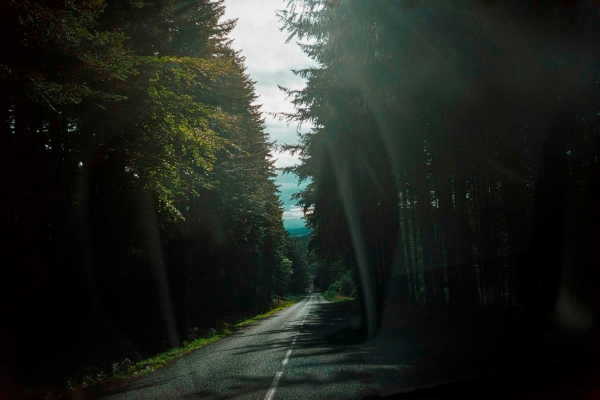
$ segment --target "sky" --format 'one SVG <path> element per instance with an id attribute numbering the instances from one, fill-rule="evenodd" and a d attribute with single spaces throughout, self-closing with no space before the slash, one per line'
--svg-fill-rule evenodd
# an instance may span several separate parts
<path id="1" fill-rule="evenodd" d="M 242 51 L 249 76 L 255 82 L 255 91 L 259 97 L 256 103 L 261 104 L 267 132 L 270 136 L 270 140 L 281 144 L 286 143 L 291 144 L 297 142 L 297 125 L 293 123 L 289 125 L 270 116 L 269 112 L 292 112 L 294 108 L 283 92 L 278 89 L 278 85 L 294 89 L 301 89 L 304 85 L 304 80 L 294 75 L 290 70 L 305 68 L 314 64 L 293 40 L 286 44 L 287 34 L 278 30 L 281 25 L 276 15 L 277 11 L 285 8 L 287 0 L 225 0 L 226 11 L 223 19 L 238 19 L 237 24 L 230 36 L 233 40 L 232 48 Z M 287 229 L 303 228 L 302 210 L 289 197 L 306 185 L 298 186 L 296 176 L 279 172 L 277 179 L 284 205 L 284 224 Z M 274 155 L 276 167 L 283 167 L 293 165 L 298 162 L 296 157 L 286 153 L 278 153 Z M 310 126 L 303 126 L 301 131 L 306 131 Z"/>

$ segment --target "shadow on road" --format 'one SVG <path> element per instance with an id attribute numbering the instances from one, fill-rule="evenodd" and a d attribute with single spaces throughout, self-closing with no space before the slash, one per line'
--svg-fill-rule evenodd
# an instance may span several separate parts
<path id="1" fill-rule="evenodd" d="M 266 340 L 257 345 L 234 347 L 228 350 L 237 355 L 242 355 L 280 348 L 290 348 L 291 335 L 299 334 L 294 347 L 299 348 L 323 349 L 325 354 L 345 352 L 349 346 L 355 346 L 364 342 L 358 329 L 353 329 L 352 324 L 356 325 L 355 320 L 359 318 L 354 304 L 319 303 L 321 304 L 313 304 L 309 316 L 301 327 L 299 322 L 295 324 L 287 324 L 284 328 L 256 333 L 249 333 L 248 336 L 263 336 L 267 337 L 276 335 L 277 339 Z"/>
<path id="2" fill-rule="evenodd" d="M 290 360 L 279 383 L 278 398 L 358 398 L 435 384 L 456 381 L 467 377 L 521 365 L 533 365 L 540 354 L 547 354 L 547 346 L 531 344 L 540 338 L 518 317 L 491 317 L 487 315 L 465 315 L 446 310 L 432 310 L 424 308 L 393 309 L 385 315 L 384 327 L 378 337 L 368 341 L 364 340 L 358 327 L 360 319 L 357 305 L 352 303 L 313 303 L 303 325 L 304 311 L 298 320 L 285 323 L 276 329 L 253 329 L 241 331 L 233 335 L 230 344 L 217 350 L 231 362 L 244 359 L 261 360 L 264 354 L 278 354 L 269 361 L 277 364 L 273 369 L 281 369 L 282 356 L 296 338 Z M 170 398 L 195 399 L 262 398 L 273 382 L 274 372 L 259 377 L 252 371 L 239 371 L 210 384 L 204 383 L 202 374 L 174 365 L 170 373 L 152 375 L 114 391 L 109 394 L 125 394 L 128 399 L 142 398 L 143 389 L 168 388 Z M 191 389 L 179 394 L 170 388 L 184 385 Z M 260 340 L 242 340 L 252 338 Z"/>
<path id="3" fill-rule="evenodd" d="M 295 397 L 304 397 L 310 387 L 310 397 L 337 398 L 354 398 L 375 394 L 371 386 L 372 374 L 379 366 L 366 363 L 364 354 L 370 350 L 361 335 L 356 323 L 359 318 L 356 305 L 351 303 L 313 303 L 304 325 L 299 321 L 286 324 L 280 329 L 244 333 L 243 331 L 234 335 L 264 336 L 265 340 L 258 341 L 260 344 L 238 346 L 232 341 L 233 347 L 221 351 L 241 358 L 264 352 L 290 349 L 293 338 L 297 336 L 291 359 L 285 370 L 285 374 L 279 385 L 281 392 L 286 389 L 299 390 Z M 225 390 L 214 390 L 201 383 L 202 377 L 194 375 L 193 380 L 198 383 L 197 388 L 192 394 L 178 395 L 177 398 L 198 398 L 219 399 L 255 397 L 261 392 L 266 392 L 273 380 L 273 376 L 268 376 L 263 379 L 239 374 L 229 377 Z M 196 372 L 183 373 L 183 368 L 181 373 L 171 374 L 169 378 L 154 378 L 152 374 L 142 380 L 131 383 L 104 395 L 126 394 L 128 398 L 137 398 L 143 389 L 157 388 L 166 385 L 174 386 Z M 388 365 L 382 369 L 390 369 Z"/>

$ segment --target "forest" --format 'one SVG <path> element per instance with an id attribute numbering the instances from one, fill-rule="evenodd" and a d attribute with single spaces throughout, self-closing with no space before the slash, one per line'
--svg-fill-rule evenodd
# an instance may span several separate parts
<path id="1" fill-rule="evenodd" d="M 67 379 L 67 374 L 87 363 L 110 363 L 176 346 L 188 338 L 190 330 L 213 328 L 225 318 L 259 314 L 270 308 L 272 299 L 294 292 L 304 294 L 308 278 L 290 245 L 282 220 L 282 208 L 274 178 L 273 145 L 266 132 L 252 82 L 245 70 L 243 57 L 231 48 L 230 33 L 236 21 L 223 19 L 224 0 L 76 1 L 1 0 L 0 5 L 0 114 L 0 174 L 2 218 L 1 341 L 2 376 L 10 380 Z"/>
<path id="2" fill-rule="evenodd" d="M 593 2 L 533 1 L 489 2 L 378 1 L 352 0 L 295 0 L 278 14 L 290 41 L 299 41 L 316 66 L 294 72 L 308 81 L 304 90 L 285 89 L 297 111 L 279 116 L 287 121 L 314 125 L 311 132 L 300 134 L 300 143 L 284 147 L 300 156 L 301 164 L 286 169 L 309 185 L 294 197 L 303 206 L 311 236 L 310 249 L 321 258 L 341 263 L 359 278 L 358 290 L 366 314 L 374 316 L 368 332 L 378 331 L 386 304 L 400 313 L 410 307 L 474 310 L 501 314 L 520 309 L 532 320 L 543 324 L 556 317 L 558 300 L 586 309 L 598 298 L 597 254 L 600 176 L 598 63 L 597 4 Z M 589 326 L 591 314 L 579 314 L 581 324 Z"/>
<path id="3" fill-rule="evenodd" d="M 109 364 L 125 357 L 140 357 L 186 342 L 196 331 L 215 327 L 227 318 L 261 314 L 286 294 L 303 294 L 311 284 L 322 292 L 356 298 L 362 313 L 363 338 L 371 338 L 383 327 L 386 308 L 401 316 L 415 310 L 451 310 L 467 315 L 524 315 L 536 324 L 557 324 L 581 332 L 589 330 L 599 307 L 600 172 L 599 11 L 596 1 L 508 1 L 501 7 L 494 1 L 288 0 L 279 15 L 282 28 L 314 62 L 314 67 L 294 71 L 307 82 L 303 89 L 282 88 L 296 109 L 278 116 L 289 123 L 311 125 L 296 144 L 276 145 L 270 140 L 242 54 L 232 50 L 230 35 L 236 21 L 224 19 L 224 0 L 0 0 L 0 180 L 3 276 L 0 280 L 0 375 L 23 386 L 65 378 L 88 362 Z M 291 237 L 284 228 L 273 154 L 284 150 L 299 156 L 300 164 L 285 169 L 307 185 L 293 197 L 304 210 L 308 237 Z"/>

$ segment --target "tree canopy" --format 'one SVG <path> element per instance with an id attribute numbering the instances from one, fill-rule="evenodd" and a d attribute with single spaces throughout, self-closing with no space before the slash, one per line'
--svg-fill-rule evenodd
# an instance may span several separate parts
<path id="1" fill-rule="evenodd" d="M 312 122 L 313 130 L 300 135 L 300 144 L 286 147 L 299 154 L 302 164 L 287 169 L 310 184 L 297 196 L 312 231 L 312 249 L 326 259 L 343 260 L 357 273 L 367 312 L 380 317 L 389 291 L 400 294 L 401 304 L 506 310 L 519 304 L 544 320 L 552 314 L 557 300 L 560 260 L 566 253 L 588 258 L 593 248 L 589 243 L 598 186 L 597 43 L 594 35 L 597 10 L 593 4 L 557 2 L 460 2 L 329 0 L 291 0 L 279 16 L 291 40 L 299 40 L 317 66 L 295 72 L 308 81 L 305 89 L 285 90 L 296 106 L 295 113 L 281 115 L 289 121 Z M 565 249 L 562 241 L 566 232 L 577 232 L 577 244 Z M 589 289 L 582 289 L 580 299 L 589 298 Z M 590 269 L 581 272 L 582 277 L 591 274 Z"/>
<path id="2" fill-rule="evenodd" d="M 8 274 L 2 281 L 3 354 L 23 368 L 44 358 L 40 372 L 59 359 L 62 348 L 90 334 L 107 345 L 119 330 L 140 354 L 159 348 L 164 341 L 173 346 L 186 338 L 191 328 L 209 327 L 228 316 L 241 316 L 266 310 L 274 294 L 285 294 L 292 270 L 271 154 L 273 148 L 265 129 L 253 83 L 246 72 L 242 55 L 232 49 L 229 35 L 236 21 L 223 19 L 224 0 L 163 1 L 61 0 L 52 2 L 3 0 L 0 4 L 0 23 L 3 39 L 0 45 L 1 185 L 4 266 Z"/>

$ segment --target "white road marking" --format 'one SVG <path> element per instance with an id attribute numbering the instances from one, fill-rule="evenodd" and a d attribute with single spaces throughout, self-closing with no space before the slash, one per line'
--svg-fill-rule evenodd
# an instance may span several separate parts
<path id="1" fill-rule="evenodd" d="M 265 400 L 271 400 L 273 399 L 275 394 L 280 380 L 283 374 L 282 370 L 276 374 L 273 382 L 270 389 L 267 394 L 265 398 Z"/>
<path id="2" fill-rule="evenodd" d="M 291 347 L 286 353 L 286 355 L 282 362 L 282 370 L 276 373 L 275 377 L 271 386 L 264 400 L 272 400 L 274 397 L 281 378 L 283 374 L 283 367 L 285 367 L 289 361 L 290 357 L 292 353 L 292 349 L 295 343 L 303 325 L 306 319 L 313 301 L 313 296 L 311 296 L 309 301 L 309 305 L 306 313 L 298 331 L 296 333 L 292 342 Z"/>
<path id="3" fill-rule="evenodd" d="M 291 347 L 287 352 L 285 357 L 282 363 L 284 367 L 288 362 L 290 357 L 292 352 L 292 351 Z"/>
<path id="4" fill-rule="evenodd" d="M 309 306 L 307 312 L 308 313 L 306 313 L 301 325 L 301 326 L 303 325 L 310 310 L 310 308 L 312 304 L 312 296 L 311 298 L 311 303 L 310 301 Z"/>

